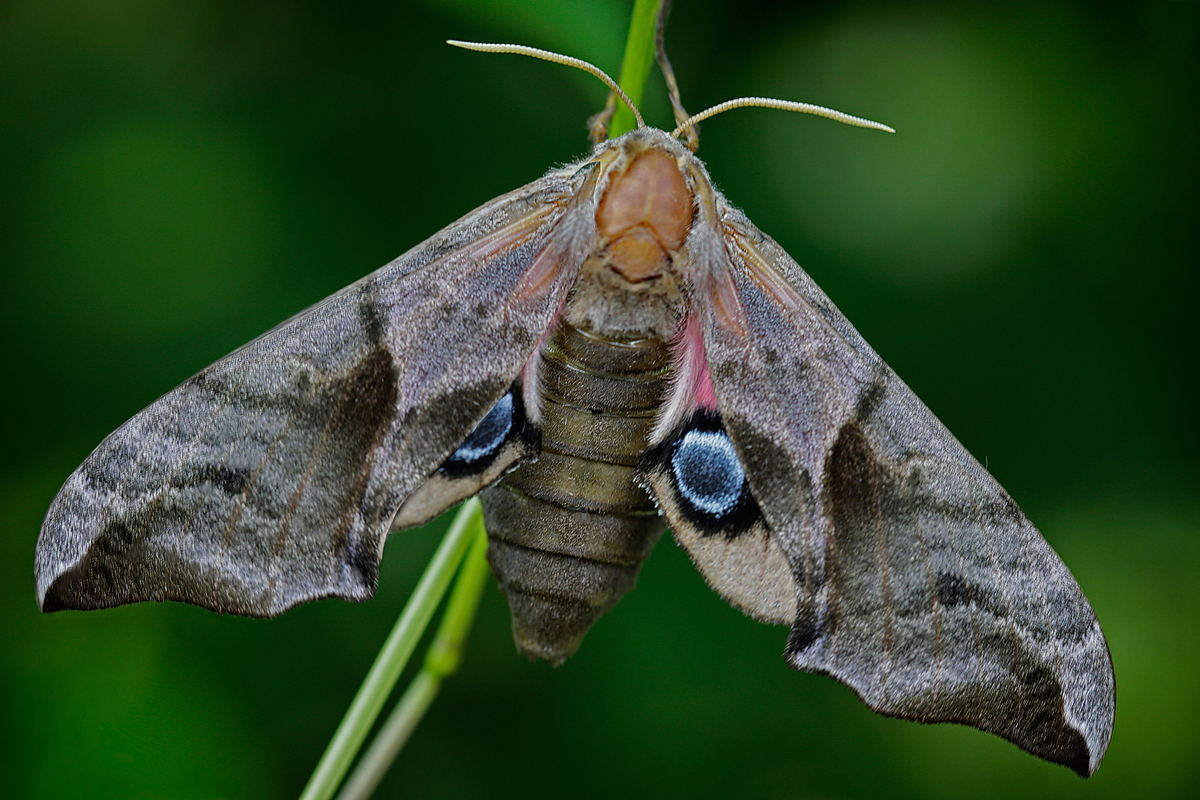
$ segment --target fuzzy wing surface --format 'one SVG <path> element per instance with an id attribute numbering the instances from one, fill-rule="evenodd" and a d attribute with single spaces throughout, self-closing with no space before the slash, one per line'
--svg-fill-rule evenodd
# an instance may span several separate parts
<path id="1" fill-rule="evenodd" d="M 47 512 L 34 563 L 42 610 L 105 607 L 144 600 L 182 600 L 222 612 L 268 617 L 309 599 L 332 596 L 361 601 L 374 593 L 384 541 L 400 504 L 458 446 L 512 383 L 556 313 L 586 253 L 593 216 L 583 177 L 563 169 L 488 203 L 369 276 L 322 301 L 212 365 L 146 408 L 106 439 L 67 481 Z"/>
<path id="2" fill-rule="evenodd" d="M 693 311 L 704 319 L 704 346 L 718 406 L 772 535 L 786 554 L 796 585 L 798 610 L 785 656 L 795 669 L 827 674 L 850 686 L 874 711 L 926 722 L 958 722 L 991 731 L 1042 757 L 1089 775 L 1098 765 L 1110 739 L 1114 709 L 1114 683 L 1109 651 L 1095 614 L 1068 569 L 999 484 L 865 342 L 819 288 L 778 245 L 721 200 L 712 244 L 700 248 L 693 294 L 707 299 Z"/>

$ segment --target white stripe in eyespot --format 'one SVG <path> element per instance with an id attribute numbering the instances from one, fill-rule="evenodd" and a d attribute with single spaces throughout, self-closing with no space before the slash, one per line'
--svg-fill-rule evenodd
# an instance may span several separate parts
<path id="1" fill-rule="evenodd" d="M 493 453 L 503 442 L 511 430 L 513 421 L 513 399 L 511 391 L 499 400 L 449 459 L 451 461 L 470 463 Z"/>

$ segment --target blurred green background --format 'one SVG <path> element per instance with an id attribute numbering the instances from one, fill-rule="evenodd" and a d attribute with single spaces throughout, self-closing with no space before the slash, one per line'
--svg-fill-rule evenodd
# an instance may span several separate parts
<path id="1" fill-rule="evenodd" d="M 578 655 L 558 670 L 527 662 L 512 649 L 507 609 L 494 586 L 486 591 L 466 659 L 382 787 L 380 796 L 431 797 L 1200 797 L 1200 519 L 1197 354 L 1198 26 L 1197 2 L 796 3 L 678 0 L 667 40 L 689 109 L 757 93 L 824 104 L 895 125 L 895 137 L 777 112 L 739 110 L 704 124 L 701 153 L 725 194 L 802 263 L 878 351 L 1013 494 L 1073 570 L 1105 625 L 1117 672 L 1117 722 L 1107 760 L 1088 782 L 977 731 L 879 718 L 831 680 L 792 672 L 781 657 L 786 631 L 750 622 L 709 591 L 676 544 L 665 538 L 643 570 L 639 587 L 593 630 Z M 173 603 L 41 616 L 35 604 L 31 558 L 43 513 L 62 481 L 105 435 L 149 402 L 224 353 L 402 252 L 475 206 L 585 152 L 584 120 L 604 102 L 604 87 L 585 74 L 527 59 L 461 52 L 441 44 L 447 37 L 518 42 L 565 51 L 617 72 L 632 2 L 362 2 L 13 0 L 0 5 L 0 334 L 6 343 L 0 478 L 0 794 L 5 797 L 284 798 L 296 796 L 436 543 L 443 523 L 391 537 L 377 598 L 364 606 L 325 600 L 269 621 L 225 617 Z M 659 125 L 670 119 L 660 88 L 643 109 Z"/>

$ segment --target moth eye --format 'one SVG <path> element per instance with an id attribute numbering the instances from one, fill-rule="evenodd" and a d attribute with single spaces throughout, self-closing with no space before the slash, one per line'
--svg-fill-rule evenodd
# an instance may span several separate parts
<path id="1" fill-rule="evenodd" d="M 735 508 L 742 493 L 746 474 L 725 431 L 690 430 L 681 438 L 671 458 L 671 467 L 680 496 L 698 510 L 718 518 L 723 517 Z"/>
<path id="2" fill-rule="evenodd" d="M 504 442 L 513 428 L 514 412 L 513 394 L 510 392 L 499 400 L 460 446 L 447 460 L 448 464 L 470 465 L 481 459 L 494 455 Z"/>

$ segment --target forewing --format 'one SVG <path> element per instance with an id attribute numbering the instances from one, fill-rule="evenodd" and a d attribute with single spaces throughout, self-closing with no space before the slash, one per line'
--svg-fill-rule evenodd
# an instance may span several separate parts
<path id="1" fill-rule="evenodd" d="M 814 283 L 782 249 L 721 200 L 711 231 L 721 241 L 699 248 L 692 296 L 706 298 L 693 312 L 703 320 L 705 350 L 716 401 L 769 530 L 787 556 L 795 580 L 797 613 L 785 655 L 796 669 L 829 674 L 851 687 L 874 711 L 929 722 L 959 722 L 997 733 L 1027 750 L 1088 775 L 1098 766 L 1110 739 L 1114 708 L 1113 673 L 1106 642 L 1093 612 L 1069 571 L 1004 490 L 879 358 Z"/>
<path id="2" fill-rule="evenodd" d="M 556 314 L 588 247 L 593 216 L 587 175 L 561 170 L 487 204 L 366 278 L 319 303 L 209 367 L 144 410 L 106 439 L 70 478 L 51 505 L 41 531 L 34 565 L 42 610 L 105 607 L 143 600 L 182 600 L 220 611 L 259 616 L 276 614 L 302 601 L 331 595 L 359 601 L 373 595 L 384 541 L 400 504 L 430 477 L 513 384 Z"/>

